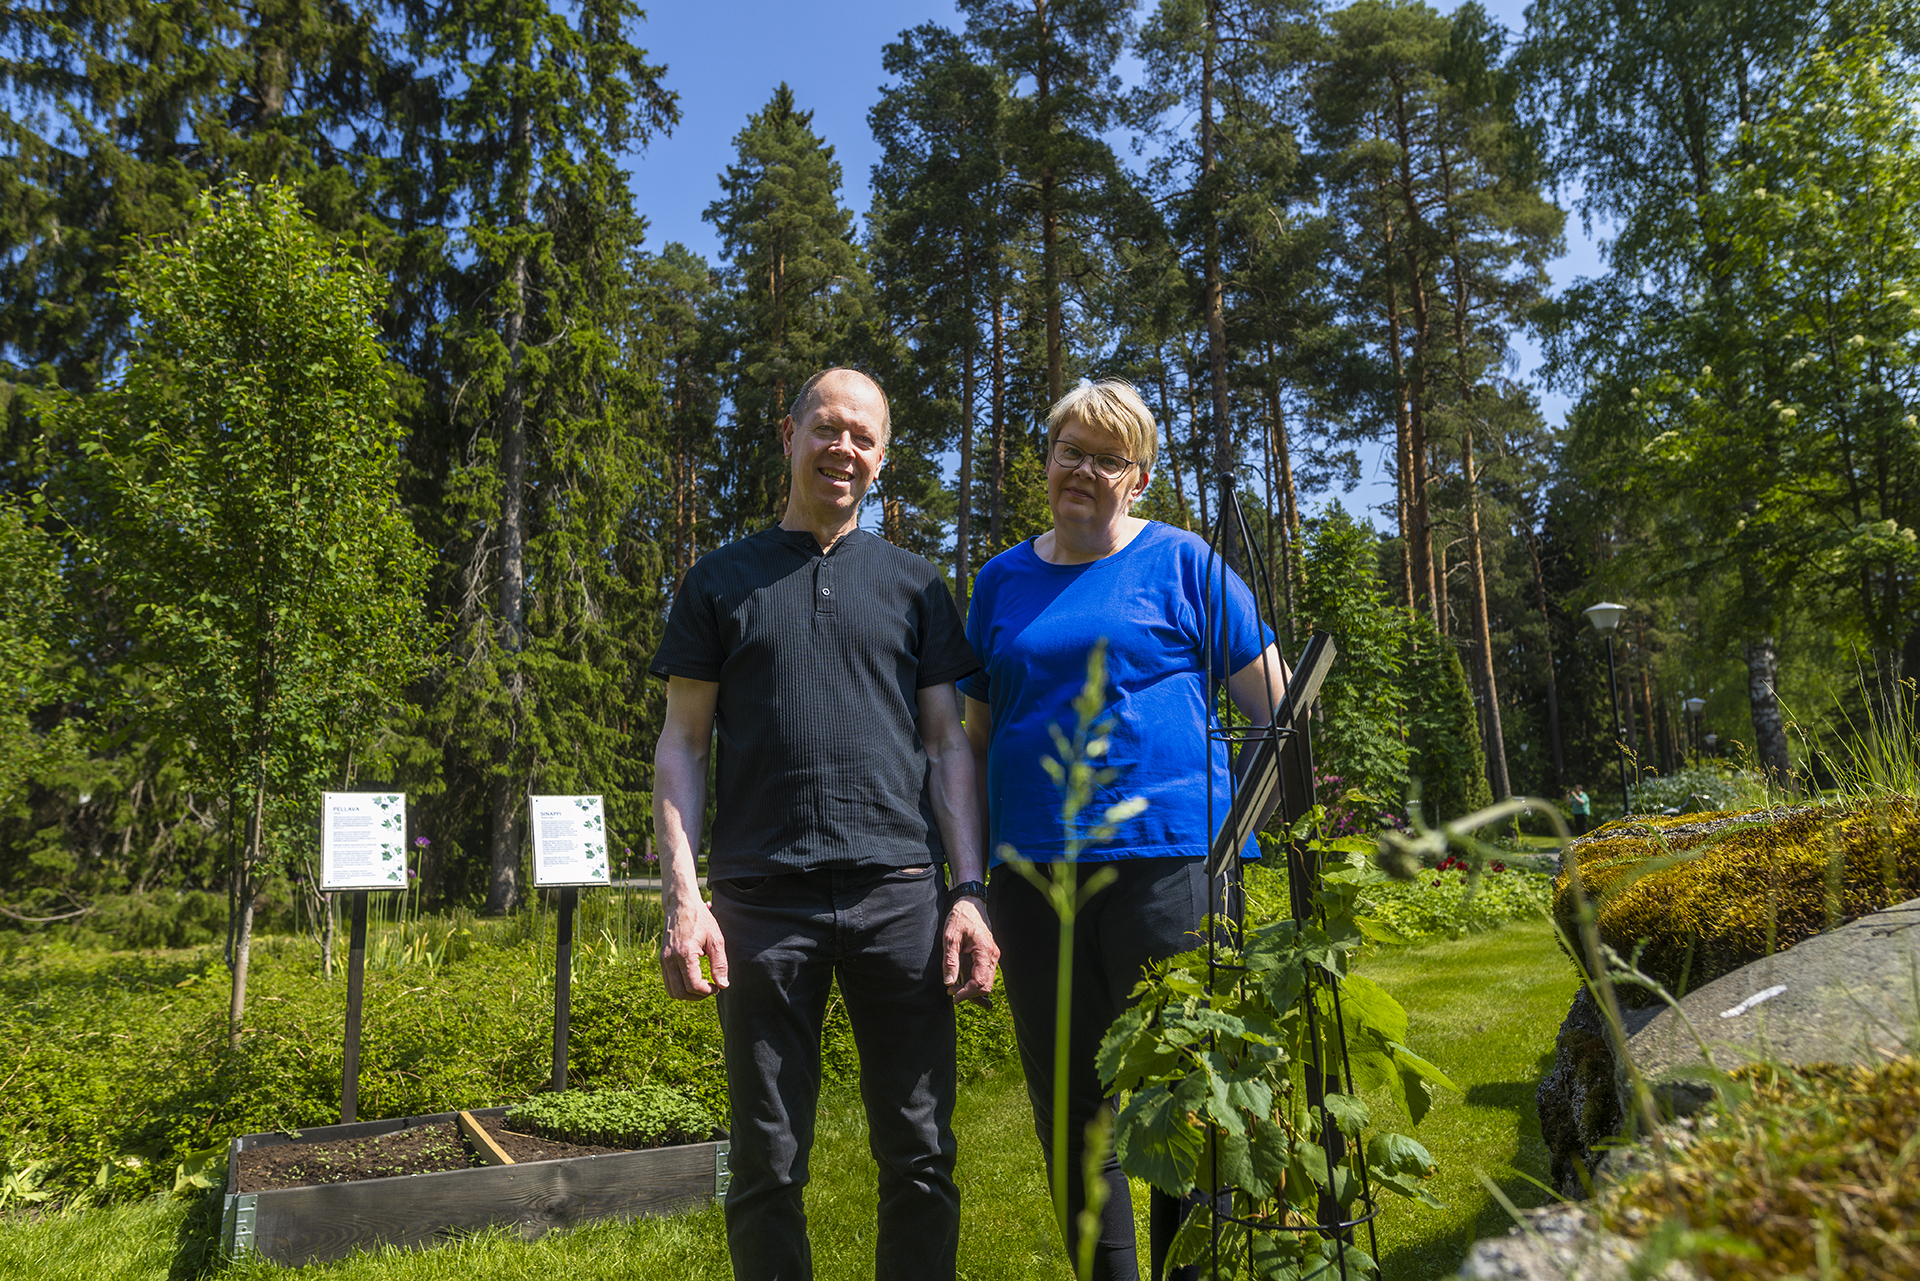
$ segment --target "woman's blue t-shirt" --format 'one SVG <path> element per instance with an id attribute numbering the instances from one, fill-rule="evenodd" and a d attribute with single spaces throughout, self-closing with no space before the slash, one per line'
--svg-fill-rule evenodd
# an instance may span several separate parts
<path id="1" fill-rule="evenodd" d="M 1230 794 L 1227 748 L 1206 738 L 1211 723 L 1203 661 L 1203 625 L 1214 628 L 1214 676 L 1238 670 L 1258 657 L 1274 634 L 1259 621 L 1252 594 L 1238 576 L 1226 570 L 1226 657 L 1221 659 L 1219 626 L 1205 602 L 1220 600 L 1222 567 L 1214 557 L 1210 593 L 1208 544 L 1190 533 L 1153 521 L 1119 552 L 1083 565 L 1052 565 L 1038 557 L 1029 540 L 995 557 L 979 571 L 970 602 L 966 636 L 985 668 L 959 683 L 963 694 L 991 706 L 987 780 L 994 863 L 1003 844 L 1036 863 L 1065 858 L 1060 792 L 1040 762 L 1058 754 L 1049 727 L 1071 736 L 1078 719 L 1071 704 L 1085 685 L 1087 654 L 1102 637 L 1107 640 L 1108 715 L 1114 722 L 1106 761 L 1118 774 L 1099 788 L 1081 818 L 1090 828 L 1112 805 L 1137 796 L 1148 800 L 1146 810 L 1123 823 L 1112 841 L 1082 850 L 1082 860 L 1203 856 L 1210 842 L 1205 761 L 1212 760 L 1214 829 L 1225 819 Z"/>

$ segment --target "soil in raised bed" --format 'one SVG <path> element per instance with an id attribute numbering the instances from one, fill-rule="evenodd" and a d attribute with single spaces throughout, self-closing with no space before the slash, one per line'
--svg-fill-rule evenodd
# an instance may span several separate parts
<path id="1" fill-rule="evenodd" d="M 454 1122 L 448 1121 L 362 1139 L 327 1142 L 279 1144 L 248 1149 L 238 1155 L 238 1193 L 245 1193 L 464 1169 L 483 1165 Z M 497 1123 L 485 1125 L 489 1133 L 515 1163 L 614 1153 L 627 1149 L 569 1144 L 501 1129 Z"/>

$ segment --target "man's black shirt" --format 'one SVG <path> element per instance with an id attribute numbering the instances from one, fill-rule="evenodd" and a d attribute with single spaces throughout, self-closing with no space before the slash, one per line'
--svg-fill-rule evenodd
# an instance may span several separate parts
<path id="1" fill-rule="evenodd" d="M 832 865 L 911 866 L 941 859 L 942 846 L 928 794 L 928 761 L 919 735 L 917 690 L 962 678 L 979 667 L 950 594 L 933 565 L 867 531 L 850 531 L 823 554 L 813 534 L 774 527 L 717 550 L 699 559 L 679 588 L 652 673 L 718 682 L 716 814 L 710 841 L 710 876 L 744 877 Z"/>

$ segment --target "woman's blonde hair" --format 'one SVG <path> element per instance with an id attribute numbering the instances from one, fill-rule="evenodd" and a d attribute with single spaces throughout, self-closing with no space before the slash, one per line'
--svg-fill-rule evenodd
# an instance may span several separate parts
<path id="1" fill-rule="evenodd" d="M 1133 385 L 1122 379 L 1110 378 L 1092 382 L 1084 382 L 1067 392 L 1050 410 L 1048 416 L 1048 455 L 1067 422 L 1076 421 L 1089 427 L 1109 431 L 1126 440 L 1127 455 L 1137 463 L 1143 475 L 1151 473 L 1157 453 L 1158 433 L 1152 415 Z"/>

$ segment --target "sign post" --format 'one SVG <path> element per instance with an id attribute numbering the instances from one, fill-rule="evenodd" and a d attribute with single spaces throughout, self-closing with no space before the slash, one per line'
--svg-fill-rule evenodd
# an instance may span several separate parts
<path id="1" fill-rule="evenodd" d="M 342 1124 L 356 1121 L 368 897 L 368 891 L 404 889 L 407 883 L 405 844 L 406 811 L 403 793 L 323 793 L 321 820 L 321 887 L 323 891 L 352 890 L 353 910 L 350 941 L 341 1105 Z"/>
<path id="2" fill-rule="evenodd" d="M 568 1048 L 573 927 L 580 885 L 609 885 L 607 842 L 602 796 L 529 796 L 529 807 L 534 849 L 534 881 L 536 888 L 560 887 L 556 967 L 554 1035 L 551 1090 L 565 1091 Z"/>

